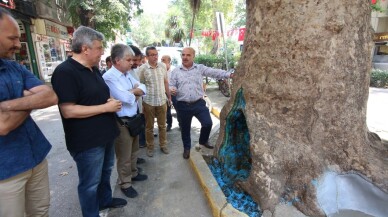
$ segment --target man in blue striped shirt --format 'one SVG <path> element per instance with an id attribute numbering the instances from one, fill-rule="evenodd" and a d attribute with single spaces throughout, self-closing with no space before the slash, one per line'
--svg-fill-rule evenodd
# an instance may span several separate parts
<path id="1" fill-rule="evenodd" d="M 223 70 L 210 68 L 203 65 L 194 63 L 195 51 L 192 47 L 187 47 L 182 50 L 181 59 L 182 57 L 182 65 L 174 69 L 171 73 L 169 83 L 171 94 L 176 96 L 177 101 L 177 105 L 176 107 L 180 122 L 182 139 L 184 148 L 183 156 L 184 160 L 190 158 L 191 138 L 190 134 L 192 118 L 196 117 L 201 124 L 201 128 L 199 142 L 200 146 L 212 149 L 214 146 L 209 145 L 208 142 L 212 126 L 212 122 L 209 111 L 203 98 L 205 94 L 203 87 L 203 76 L 212 77 L 218 79 L 229 78 L 233 78 L 233 73 L 230 73 Z"/>

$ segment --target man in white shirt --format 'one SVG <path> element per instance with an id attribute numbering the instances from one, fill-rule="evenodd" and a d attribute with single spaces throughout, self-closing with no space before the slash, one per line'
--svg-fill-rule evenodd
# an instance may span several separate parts
<path id="1" fill-rule="evenodd" d="M 132 187 L 132 181 L 143 181 L 149 178 L 145 175 L 139 173 L 136 166 L 139 149 L 139 135 L 131 136 L 129 133 L 128 128 L 121 123 L 131 120 L 132 118 L 136 116 L 139 110 L 138 105 L 138 100 L 142 95 L 146 93 L 146 89 L 145 85 L 140 83 L 128 72 L 132 67 L 134 54 L 131 48 L 126 45 L 120 44 L 115 44 L 111 50 L 111 55 L 113 66 L 102 76 L 109 87 L 111 95 L 122 102 L 122 109 L 116 113 L 118 118 L 122 120 L 117 123 L 119 127 L 120 133 L 119 137 L 115 140 L 115 149 L 117 161 L 117 170 L 119 178 L 119 184 L 123 193 L 129 198 L 133 198 L 138 195 L 137 191 Z"/>

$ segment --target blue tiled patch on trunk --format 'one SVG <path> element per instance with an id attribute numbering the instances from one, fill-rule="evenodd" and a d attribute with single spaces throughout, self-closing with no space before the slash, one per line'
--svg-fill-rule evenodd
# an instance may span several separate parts
<path id="1" fill-rule="evenodd" d="M 245 213 L 251 217 L 260 217 L 261 213 L 258 208 L 258 204 L 254 202 L 251 196 L 231 183 L 228 184 L 223 180 L 224 176 L 221 167 L 220 163 L 217 159 L 213 158 L 211 164 L 210 162 L 209 167 L 212 173 L 226 197 L 227 201 L 235 208 L 240 211 Z"/>
<path id="2" fill-rule="evenodd" d="M 249 131 L 244 113 L 245 105 L 245 100 L 243 96 L 243 89 L 238 89 L 233 107 L 227 116 L 226 121 L 225 136 L 218 155 L 218 159 L 213 159 L 209 166 L 214 176 L 227 198 L 227 201 L 237 209 L 245 213 L 251 217 L 260 217 L 261 214 L 257 204 L 253 201 L 252 197 L 241 189 L 237 187 L 236 183 L 239 181 L 243 181 L 247 179 L 250 173 L 251 169 L 250 138 Z"/>

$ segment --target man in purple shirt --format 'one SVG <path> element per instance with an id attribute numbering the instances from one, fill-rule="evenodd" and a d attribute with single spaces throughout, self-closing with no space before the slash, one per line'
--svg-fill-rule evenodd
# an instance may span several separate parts
<path id="1" fill-rule="evenodd" d="M 184 149 L 183 156 L 184 160 L 190 158 L 191 138 L 190 134 L 192 118 L 196 117 L 201 124 L 201 128 L 199 140 L 200 146 L 212 149 L 214 146 L 209 145 L 208 142 L 212 126 L 212 122 L 209 111 L 203 98 L 204 94 L 203 83 L 203 77 L 205 76 L 219 79 L 226 78 L 232 78 L 233 74 L 223 70 L 210 68 L 200 64 L 196 64 L 193 62 L 195 57 L 195 51 L 192 47 L 187 47 L 182 50 L 181 58 L 182 56 L 182 65 L 176 68 L 171 72 L 171 76 L 169 82 L 171 94 L 176 96 L 177 104 L 175 108 L 179 117 L 178 118 L 181 129 L 181 133 Z"/>

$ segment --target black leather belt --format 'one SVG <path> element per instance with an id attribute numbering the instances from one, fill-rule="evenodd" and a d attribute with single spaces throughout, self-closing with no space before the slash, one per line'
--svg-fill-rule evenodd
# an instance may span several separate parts
<path id="1" fill-rule="evenodd" d="M 124 116 L 118 118 L 122 119 L 127 120 L 133 119 L 136 115 L 132 117 Z"/>
<path id="2" fill-rule="evenodd" d="M 195 101 L 190 102 L 182 101 L 178 101 L 187 105 L 192 105 L 202 100 L 202 98 L 199 99 Z"/>

